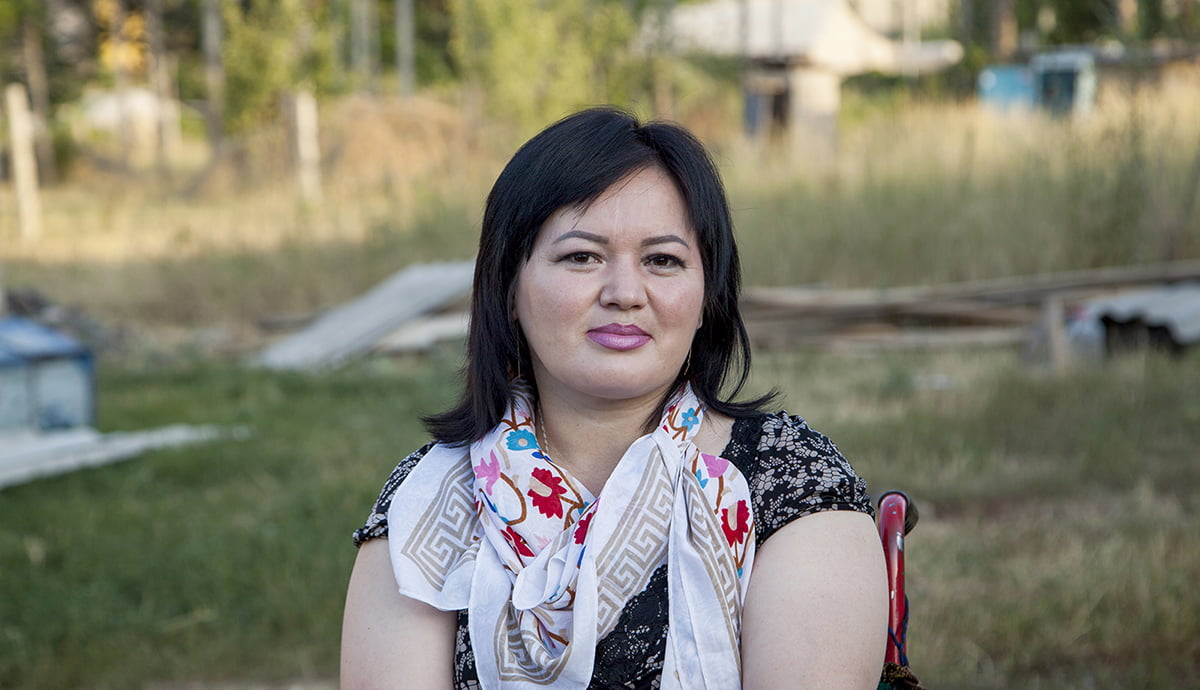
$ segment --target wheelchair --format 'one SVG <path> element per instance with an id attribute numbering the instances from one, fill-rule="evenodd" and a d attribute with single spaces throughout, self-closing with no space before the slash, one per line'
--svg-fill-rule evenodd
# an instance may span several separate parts
<path id="1" fill-rule="evenodd" d="M 888 641 L 884 667 L 877 690 L 924 690 L 910 668 L 907 653 L 907 631 L 909 611 L 905 587 L 905 565 L 904 554 L 905 538 L 916 525 L 919 517 L 916 505 L 907 495 L 899 491 L 889 491 L 882 494 L 879 499 L 877 524 L 885 556 L 889 593 Z"/>

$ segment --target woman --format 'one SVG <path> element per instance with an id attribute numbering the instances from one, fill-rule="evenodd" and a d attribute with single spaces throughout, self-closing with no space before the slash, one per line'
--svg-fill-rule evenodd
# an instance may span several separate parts
<path id="1" fill-rule="evenodd" d="M 830 442 L 796 417 L 759 411 L 766 400 L 734 402 L 751 364 L 747 337 L 738 309 L 739 267 L 729 211 L 718 173 L 699 141 L 677 125 L 640 122 L 619 110 L 592 108 L 555 123 L 524 145 L 500 175 L 487 200 L 476 270 L 464 395 L 456 408 L 425 420 L 436 441 L 402 460 L 387 482 L 367 523 L 354 536 L 360 548 L 348 591 L 342 646 L 342 688 L 745 687 L 874 688 L 882 665 L 886 631 L 886 580 L 865 486 Z"/>

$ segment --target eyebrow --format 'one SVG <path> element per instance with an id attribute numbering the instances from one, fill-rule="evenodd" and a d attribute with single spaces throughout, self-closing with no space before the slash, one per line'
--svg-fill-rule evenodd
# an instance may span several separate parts
<path id="1" fill-rule="evenodd" d="M 604 245 L 610 244 L 608 238 L 604 236 L 580 230 L 571 230 L 557 237 L 553 242 L 555 244 L 568 239 L 575 238 L 582 239 Z M 670 243 L 677 243 L 690 248 L 690 245 L 681 236 L 671 234 L 649 237 L 641 241 L 641 246 L 645 247 L 659 244 Z"/>

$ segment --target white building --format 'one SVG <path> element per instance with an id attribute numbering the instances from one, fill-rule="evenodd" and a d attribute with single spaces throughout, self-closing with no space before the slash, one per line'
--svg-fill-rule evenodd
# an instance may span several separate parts
<path id="1" fill-rule="evenodd" d="M 773 121 L 787 128 L 793 141 L 833 143 L 836 137 L 836 122 L 840 104 L 840 86 L 845 77 L 874 71 L 889 74 L 920 74 L 944 69 L 962 59 L 962 47 L 955 41 L 892 40 L 871 26 L 844 0 L 715 0 L 705 3 L 682 5 L 671 11 L 669 30 L 674 47 L 682 52 L 697 51 L 745 58 L 746 64 L 745 82 L 747 127 L 751 134 L 762 131 Z"/>

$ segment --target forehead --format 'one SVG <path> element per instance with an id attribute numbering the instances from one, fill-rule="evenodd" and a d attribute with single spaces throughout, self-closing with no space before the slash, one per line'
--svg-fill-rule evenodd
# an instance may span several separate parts
<path id="1" fill-rule="evenodd" d="M 686 205 L 673 179 L 657 167 L 649 167 L 636 172 L 615 183 L 590 203 L 576 207 L 564 207 L 550 216 L 539 233 L 538 241 L 553 241 L 562 233 L 574 230 L 618 238 L 626 236 L 641 237 L 648 235 L 674 234 L 683 237 L 693 244 L 696 236 L 689 221 Z"/>

